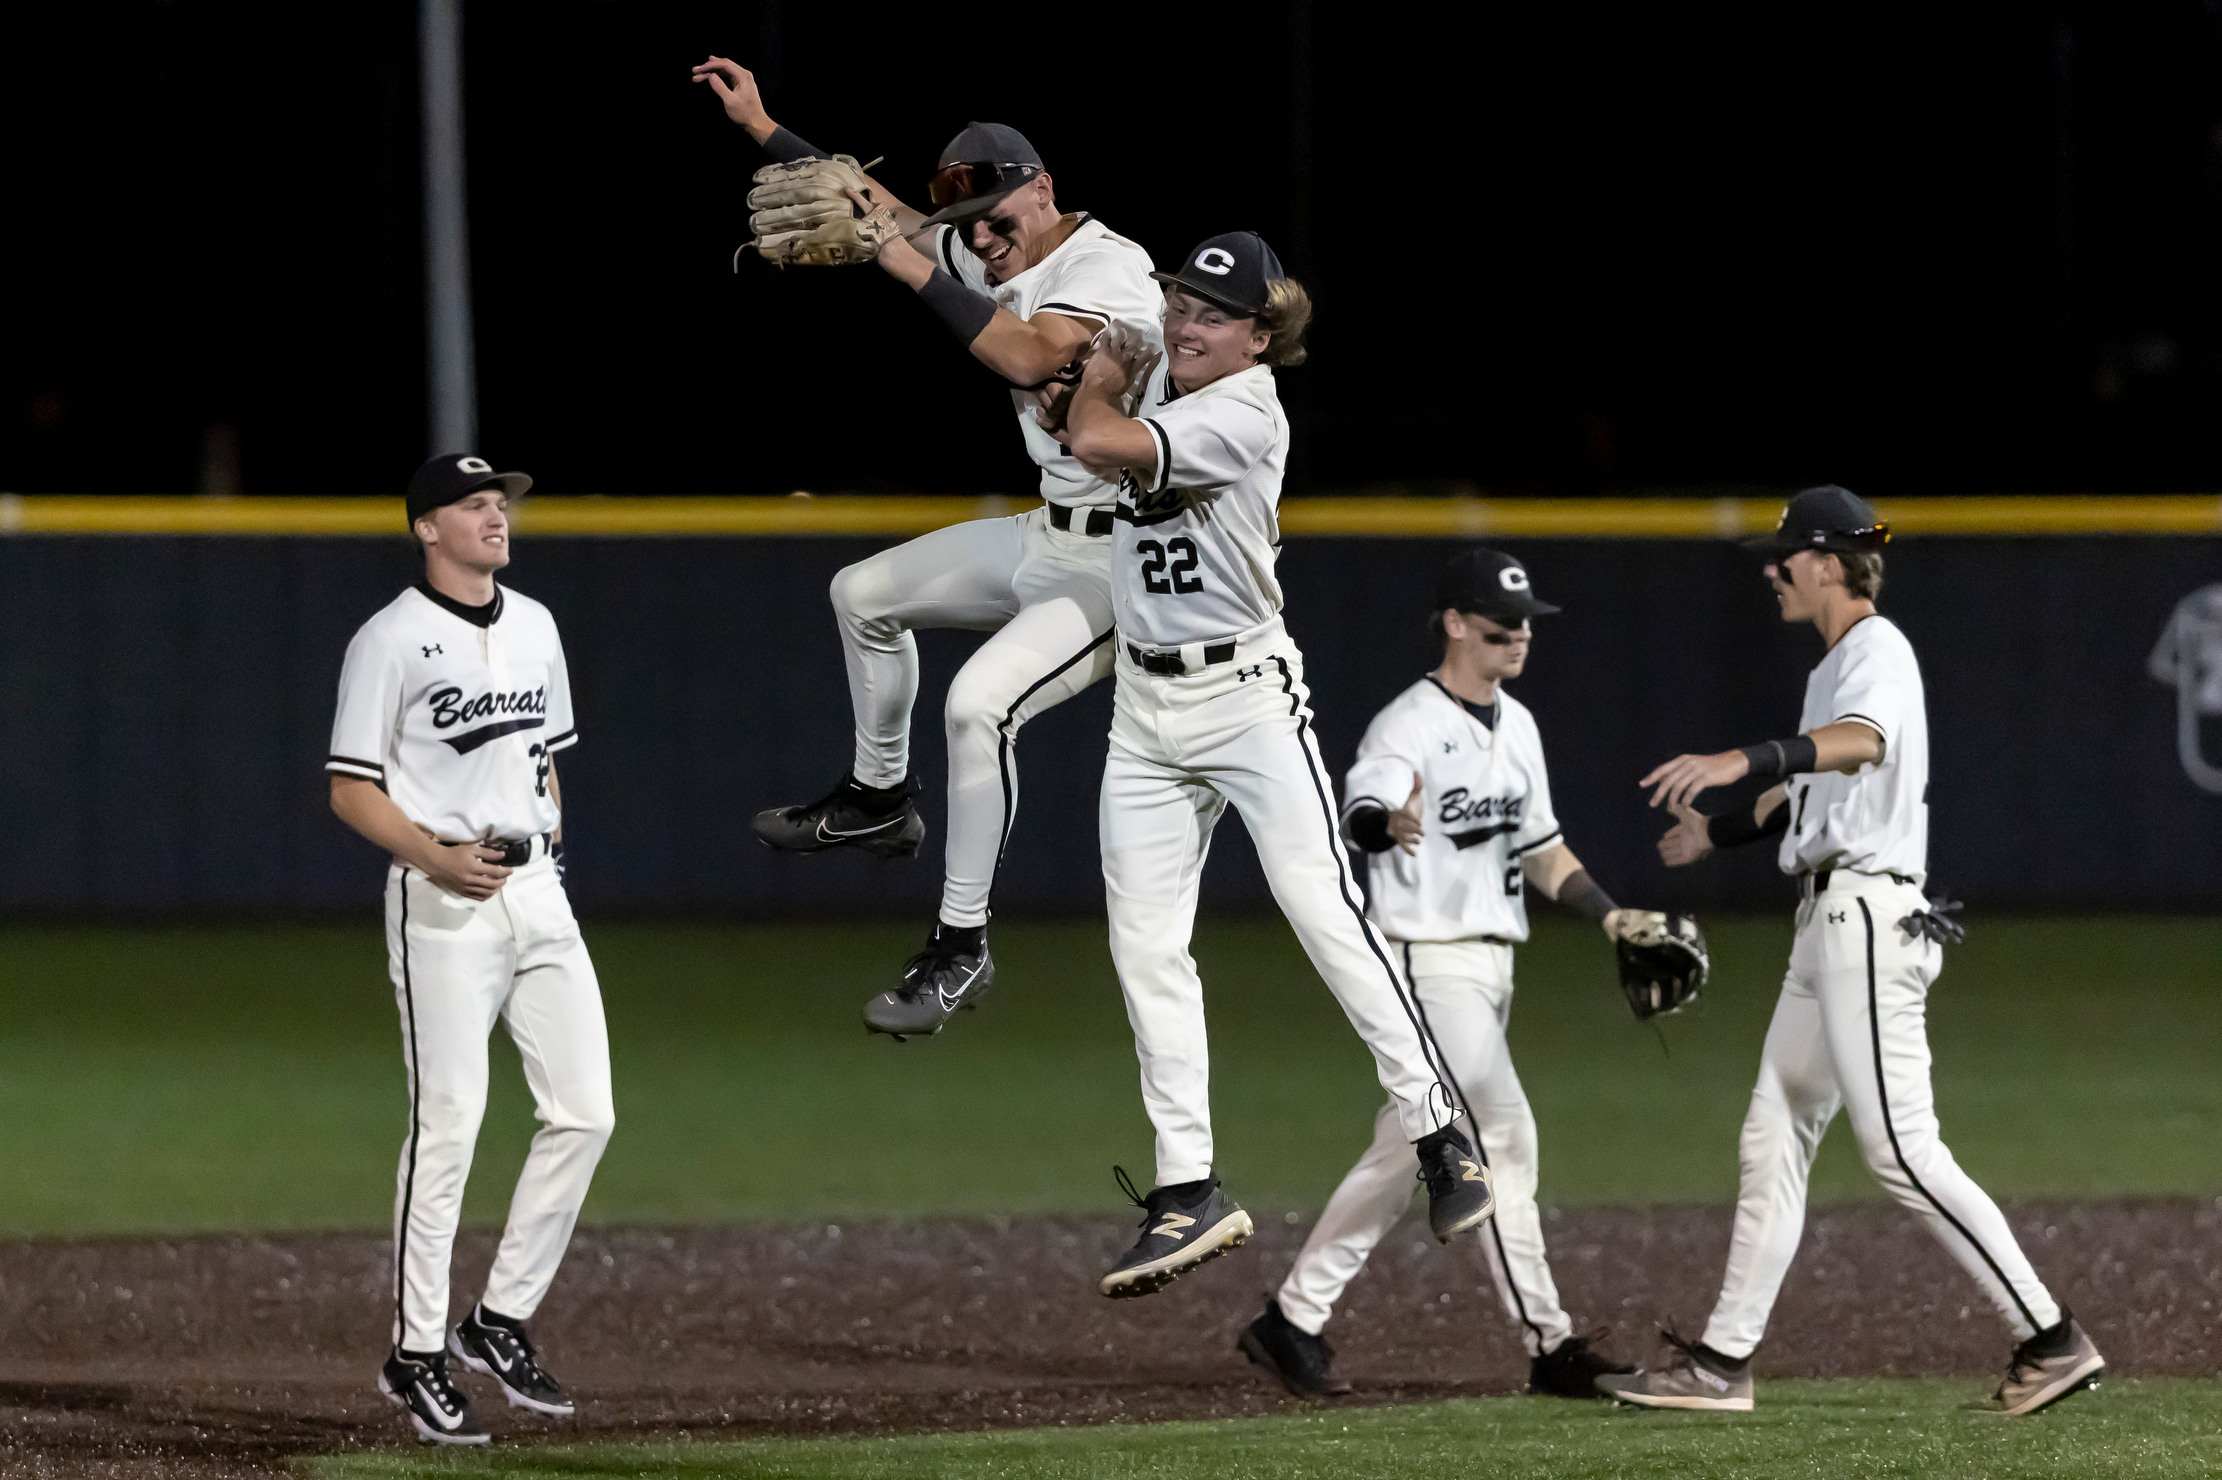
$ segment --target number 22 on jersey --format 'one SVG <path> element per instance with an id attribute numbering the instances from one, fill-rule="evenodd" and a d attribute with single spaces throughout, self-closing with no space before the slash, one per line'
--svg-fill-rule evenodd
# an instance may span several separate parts
<path id="1" fill-rule="evenodd" d="M 1196 573 L 1199 557 L 1194 541 L 1184 535 L 1162 543 L 1154 539 L 1137 541 L 1135 548 L 1142 558 L 1141 569 L 1144 589 L 1151 594 L 1196 594 L 1205 588 Z"/>

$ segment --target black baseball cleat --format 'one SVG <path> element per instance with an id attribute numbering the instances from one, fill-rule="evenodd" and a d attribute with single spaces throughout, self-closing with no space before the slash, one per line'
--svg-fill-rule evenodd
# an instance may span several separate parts
<path id="1" fill-rule="evenodd" d="M 570 1417 L 576 1406 L 553 1377 L 541 1368 L 523 1323 L 487 1313 L 481 1301 L 449 1334 L 448 1350 L 473 1371 L 495 1378 L 510 1405 L 553 1417 Z"/>
<path id="2" fill-rule="evenodd" d="M 1108 1298 L 1127 1298 L 1155 1293 L 1195 1267 L 1241 1246 L 1254 1231 L 1251 1217 L 1224 1192 L 1216 1178 L 1155 1188 L 1145 1197 L 1139 1195 L 1123 1168 L 1114 1168 L 1119 1184 L 1133 1202 L 1145 1210 L 1140 1239 L 1099 1281 L 1099 1291 Z"/>
<path id="3" fill-rule="evenodd" d="M 1638 1370 L 1632 1365 L 1618 1361 L 1592 1348 L 1591 1337 L 1570 1336 L 1547 1353 L 1531 1358 L 1529 1393 L 1537 1395 L 1597 1399 L 1605 1396 L 1595 1385 L 1600 1376 L 1626 1376 Z"/>
<path id="4" fill-rule="evenodd" d="M 870 1031 L 892 1035 L 900 1042 L 913 1036 L 937 1035 L 957 1011 L 976 1007 L 994 983 L 995 967 L 981 927 L 961 928 L 938 923 L 925 948 L 908 960 L 899 986 L 870 1000 L 864 1007 L 864 1020 Z"/>
<path id="5" fill-rule="evenodd" d="M 810 804 L 763 810 L 754 819 L 754 830 L 766 845 L 779 850 L 809 853 L 840 847 L 857 847 L 886 861 L 915 855 L 926 834 L 926 825 L 915 804 L 916 785 L 910 779 L 895 787 L 873 788 L 858 785 L 852 773 L 845 775 L 830 793 Z"/>
<path id="6" fill-rule="evenodd" d="M 1349 1394 L 1352 1384 L 1331 1375 L 1333 1352 L 1322 1336 L 1308 1334 L 1288 1321 L 1274 1297 L 1267 1297 L 1264 1313 L 1238 1337 L 1238 1348 L 1253 1363 L 1278 1378 L 1292 1395 L 1300 1397 L 1328 1397 Z"/>
<path id="7" fill-rule="evenodd" d="M 405 1354 L 398 1350 L 390 1354 L 378 1378 L 378 1391 L 407 1412 L 421 1442 L 446 1445 L 486 1445 L 491 1436 L 470 1418 L 467 1401 L 454 1385 L 448 1372 L 446 1352 Z"/>
<path id="8" fill-rule="evenodd" d="M 1447 1243 L 1453 1236 L 1478 1226 L 1492 1215 L 1494 1204 L 1489 1169 L 1454 1125 L 1435 1132 L 1414 1143 L 1420 1162 L 1418 1177 L 1425 1185 L 1429 1196 L 1430 1227 L 1439 1241 Z"/>

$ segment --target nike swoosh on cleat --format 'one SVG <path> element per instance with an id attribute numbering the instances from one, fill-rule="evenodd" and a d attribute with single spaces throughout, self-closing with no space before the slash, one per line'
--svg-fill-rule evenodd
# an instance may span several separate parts
<path id="1" fill-rule="evenodd" d="M 982 966 L 976 966 L 970 975 L 958 986 L 954 997 L 947 988 L 936 988 L 943 1012 L 954 1012 L 961 1003 L 965 992 L 980 973 Z"/>
<path id="2" fill-rule="evenodd" d="M 822 817 L 816 827 L 816 837 L 822 841 L 834 841 L 846 838 L 868 836 L 874 833 L 899 825 L 904 819 L 899 816 L 886 822 L 866 829 L 841 831 L 828 829 Z"/>

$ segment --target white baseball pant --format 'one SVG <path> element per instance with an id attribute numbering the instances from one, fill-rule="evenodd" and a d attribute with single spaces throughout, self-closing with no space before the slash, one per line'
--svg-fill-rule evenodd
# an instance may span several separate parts
<path id="1" fill-rule="evenodd" d="M 854 775 L 863 786 L 895 786 L 908 775 L 910 719 L 918 688 L 917 628 L 961 628 L 995 633 L 960 669 L 947 694 L 948 822 L 942 921 L 962 928 L 986 923 L 992 883 L 1019 799 L 1016 736 L 1026 721 L 1110 675 L 1113 621 L 1108 576 L 1110 539 L 1057 530 L 1049 523 L 1046 504 L 1024 515 L 968 522 L 930 533 L 845 568 L 834 579 L 830 593 L 842 634 L 856 725 Z"/>
<path id="2" fill-rule="evenodd" d="M 1538 1142 L 1534 1117 L 1510 1056 L 1506 1036 L 1513 989 L 1513 946 L 1472 940 L 1399 945 L 1414 997 L 1479 1137 L 1496 1199 L 1495 1216 L 1472 1234 L 1472 1247 L 1488 1268 L 1508 1313 L 1519 1324 L 1530 1356 L 1551 1351 L 1573 1333 L 1546 1260 L 1537 1202 Z M 1411 1205 L 1419 1166 L 1392 1101 L 1377 1115 L 1374 1140 L 1331 1197 L 1276 1296 L 1289 1322 L 1317 1336 L 1347 1286 Z"/>
<path id="3" fill-rule="evenodd" d="M 1366 919 L 1338 832 L 1333 792 L 1314 740 L 1300 654 L 1277 619 L 1238 640 L 1235 658 L 1175 677 L 1146 674 L 1122 648 L 1099 818 L 1111 948 L 1135 1037 L 1143 1098 L 1156 1132 L 1157 1186 L 1207 1178 L 1214 1163 L 1202 984 L 1189 951 L 1200 881 L 1212 831 L 1229 801 L 1240 811 L 1274 896 L 1314 965 L 1373 1054 L 1408 1142 L 1450 1123 L 1454 1112 L 1399 968 L 1385 939 Z"/>
<path id="4" fill-rule="evenodd" d="M 1900 929 L 1898 922 L 1928 904 L 1919 886 L 1839 869 L 1800 905 L 1790 965 L 1764 1047 L 1760 1072 L 1741 1137 L 1741 1189 L 1724 1285 L 1702 1340 L 1726 1356 L 1742 1358 L 1755 1349 L 1802 1234 L 1810 1164 L 1838 1109 L 1847 1109 L 1866 1165 L 1892 1197 L 1915 1213 L 1998 1307 L 2019 1340 L 2060 1320 L 2059 1308 L 2037 1277 L 1994 1201 L 1960 1168 L 1941 1139 L 1932 1094 L 1924 999 L 1943 962 L 1941 946 Z"/>
<path id="5" fill-rule="evenodd" d="M 395 1224 L 396 1346 L 412 1352 L 440 1351 L 446 1342 L 451 1251 L 487 1095 L 490 1030 L 499 1018 L 518 1047 L 539 1120 L 482 1299 L 492 1311 L 520 1320 L 533 1316 L 555 1274 L 614 1123 L 607 1031 L 595 971 L 545 843 L 536 839 L 533 855 L 489 901 L 474 901 L 444 891 L 413 868 L 390 868 L 386 894 L 389 964 L 401 1018 L 412 1118 L 398 1168 Z"/>

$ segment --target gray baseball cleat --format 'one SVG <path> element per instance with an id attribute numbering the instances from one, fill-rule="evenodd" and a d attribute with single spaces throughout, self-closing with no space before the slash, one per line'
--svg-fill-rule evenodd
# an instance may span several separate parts
<path id="1" fill-rule="evenodd" d="M 2006 1376 L 1992 1398 L 1994 1410 L 2009 1417 L 2032 1414 L 2082 1389 L 2095 1387 L 2105 1366 L 2105 1360 L 2081 1325 L 2063 1308 L 2060 1322 L 2023 1342 L 2014 1350 Z"/>
<path id="2" fill-rule="evenodd" d="M 899 986 L 868 1001 L 863 1011 L 868 1031 L 892 1035 L 899 1041 L 938 1034 L 957 1011 L 976 1007 L 994 983 L 995 967 L 981 927 L 962 929 L 939 924 L 924 949 L 909 959 Z"/>
<path id="3" fill-rule="evenodd" d="M 1746 1412 L 1754 1407 L 1754 1386 L 1748 1358 L 1738 1362 L 1699 1343 L 1686 1341 L 1671 1331 L 1661 1331 L 1670 1353 L 1661 1370 L 1596 1376 L 1595 1385 L 1599 1394 L 1615 1402 L 1650 1408 Z"/>
<path id="4" fill-rule="evenodd" d="M 481 1302 L 454 1328 L 449 1337 L 449 1352 L 469 1369 L 496 1379 L 510 1405 L 551 1417 L 572 1417 L 576 1407 L 557 1381 L 539 1365 L 535 1349 L 522 1324 L 497 1315 L 489 1316 Z"/>
<path id="5" fill-rule="evenodd" d="M 388 1355 L 377 1382 L 378 1392 L 407 1412 L 421 1443 L 469 1446 L 489 1444 L 491 1436 L 471 1419 L 466 1399 L 454 1385 L 448 1371 L 445 1351 L 408 1356 L 397 1350 Z"/>
<path id="6" fill-rule="evenodd" d="M 927 832 L 913 799 L 917 788 L 912 780 L 888 789 L 859 786 L 852 773 L 845 775 L 830 793 L 813 803 L 759 811 L 752 826 L 763 844 L 777 850 L 810 853 L 841 847 L 857 847 L 886 861 L 915 855 Z"/>
<path id="7" fill-rule="evenodd" d="M 1127 1298 L 1155 1293 L 1197 1266 L 1225 1254 L 1245 1242 L 1254 1230 L 1250 1216 L 1223 1191 L 1217 1179 L 1208 1177 L 1199 1182 L 1154 1188 L 1146 1197 L 1139 1195 L 1123 1168 L 1114 1168 L 1119 1184 L 1133 1202 L 1145 1210 L 1140 1239 L 1099 1281 L 1099 1291 L 1108 1298 Z"/>
<path id="8" fill-rule="evenodd" d="M 1484 1161 L 1455 1127 L 1446 1127 L 1414 1143 L 1420 1162 L 1418 1178 L 1425 1183 L 1429 1198 L 1429 1219 L 1436 1238 L 1445 1243 L 1459 1233 L 1479 1226 L 1493 1214 L 1494 1202 L 1489 1171 Z"/>

